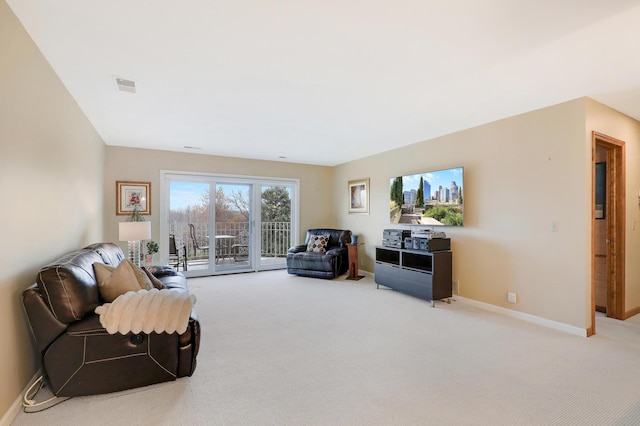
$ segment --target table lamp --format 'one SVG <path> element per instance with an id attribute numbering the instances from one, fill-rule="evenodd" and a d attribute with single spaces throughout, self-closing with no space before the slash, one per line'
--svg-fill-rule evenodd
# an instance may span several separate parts
<path id="1" fill-rule="evenodd" d="M 151 238 L 151 222 L 147 221 L 140 222 L 119 222 L 119 241 L 127 241 L 129 257 L 130 261 L 137 266 L 140 266 L 140 244 L 141 240 L 147 240 Z"/>

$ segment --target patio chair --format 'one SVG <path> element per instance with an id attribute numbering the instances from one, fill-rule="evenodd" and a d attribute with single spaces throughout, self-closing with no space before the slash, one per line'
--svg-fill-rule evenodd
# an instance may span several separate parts
<path id="1" fill-rule="evenodd" d="M 178 248 L 176 242 L 175 235 L 170 233 L 169 240 L 169 263 L 171 264 L 172 261 L 175 261 L 175 267 L 178 271 L 181 263 L 184 271 L 188 270 L 187 269 L 187 253 L 186 246 L 182 245 Z"/>
<path id="2" fill-rule="evenodd" d="M 244 258 L 245 261 L 248 257 L 249 239 L 249 230 L 242 230 L 244 231 L 239 231 L 238 236 L 238 242 L 233 244 L 231 248 L 234 256 L 234 260 L 237 261 L 239 257 Z"/>
<path id="3" fill-rule="evenodd" d="M 194 224 L 189 223 L 191 224 L 188 224 L 190 232 L 190 237 L 192 241 L 193 247 L 193 253 L 195 258 L 197 255 L 197 250 L 202 250 L 207 252 L 208 255 L 209 246 L 207 245 L 201 245 L 196 237 L 195 228 Z"/>

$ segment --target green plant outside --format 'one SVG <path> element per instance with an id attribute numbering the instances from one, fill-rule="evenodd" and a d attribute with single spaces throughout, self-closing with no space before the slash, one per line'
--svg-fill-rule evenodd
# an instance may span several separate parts
<path id="1" fill-rule="evenodd" d="M 425 210 L 423 216 L 433 218 L 445 225 L 456 226 L 463 226 L 463 215 L 461 211 L 459 206 L 447 206 L 437 205 Z"/>

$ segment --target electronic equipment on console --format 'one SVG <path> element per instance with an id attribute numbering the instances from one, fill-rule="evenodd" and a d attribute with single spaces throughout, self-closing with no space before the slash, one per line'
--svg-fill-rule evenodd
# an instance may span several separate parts
<path id="1" fill-rule="evenodd" d="M 451 249 L 450 242 L 450 238 L 434 238 L 414 237 L 410 237 L 411 245 L 410 247 L 405 239 L 405 249 L 410 249 L 426 251 L 430 252 L 443 251 L 448 251 Z"/>
<path id="2" fill-rule="evenodd" d="M 400 248 L 404 248 L 404 240 L 411 235 L 411 230 L 395 229 L 384 229 L 383 234 L 382 245 L 386 247 Z"/>
<path id="3" fill-rule="evenodd" d="M 434 238 L 446 238 L 446 236 L 445 232 L 439 231 L 434 231 L 430 229 L 415 229 L 417 230 L 412 230 L 411 235 L 412 237 L 421 238 L 425 238 L 429 239 Z"/>
<path id="4" fill-rule="evenodd" d="M 419 250 L 431 252 L 451 250 L 450 242 L 450 238 L 446 238 L 445 232 L 435 232 L 429 229 L 423 229 L 408 231 L 397 229 L 384 229 L 382 245 L 388 247 L 402 248 L 412 250 Z"/>

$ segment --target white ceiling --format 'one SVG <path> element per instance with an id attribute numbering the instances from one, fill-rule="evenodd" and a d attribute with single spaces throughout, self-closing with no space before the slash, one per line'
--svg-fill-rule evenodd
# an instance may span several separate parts
<path id="1" fill-rule="evenodd" d="M 334 165 L 586 95 L 640 120 L 640 0 L 394 0 L 267 0 L 6 0 L 107 145 L 144 148 L 324 165 Z M 116 91 L 113 76 L 136 80 L 137 94 Z"/>

